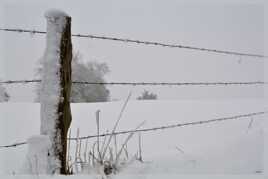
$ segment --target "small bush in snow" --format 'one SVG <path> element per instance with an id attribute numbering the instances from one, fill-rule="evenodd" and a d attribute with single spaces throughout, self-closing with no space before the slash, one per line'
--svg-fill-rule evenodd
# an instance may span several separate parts
<path id="1" fill-rule="evenodd" d="M 148 91 L 149 90 L 144 90 L 141 95 L 142 96 L 137 97 L 137 100 L 156 100 L 157 99 L 157 95 L 153 93 Z"/>

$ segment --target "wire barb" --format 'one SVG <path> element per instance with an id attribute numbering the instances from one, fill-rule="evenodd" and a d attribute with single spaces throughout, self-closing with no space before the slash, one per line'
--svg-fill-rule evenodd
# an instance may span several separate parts
<path id="1" fill-rule="evenodd" d="M 177 44 L 171 44 L 159 42 L 150 41 L 140 40 L 136 40 L 127 38 L 111 37 L 106 36 L 102 36 L 87 34 L 72 34 L 72 36 L 80 38 L 85 38 L 96 39 L 113 41 L 117 41 L 127 43 L 134 43 L 139 45 L 143 44 L 144 45 L 148 45 L 159 46 L 163 47 L 176 48 L 192 50 L 203 51 L 207 52 L 214 53 L 229 55 L 244 56 L 260 58 L 267 58 L 268 56 L 266 56 L 258 54 L 244 53 L 232 51 L 221 50 L 205 48 L 199 47 L 189 46 Z M 0 31 L 16 32 L 21 33 L 25 33 L 42 34 L 46 34 L 46 32 L 44 31 L 33 30 L 25 29 L 5 28 L 0 28 Z"/>

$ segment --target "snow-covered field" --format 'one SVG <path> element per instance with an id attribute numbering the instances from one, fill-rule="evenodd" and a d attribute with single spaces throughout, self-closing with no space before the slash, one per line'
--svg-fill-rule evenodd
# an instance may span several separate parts
<path id="1" fill-rule="evenodd" d="M 117 178 L 127 178 L 123 176 L 128 175 L 128 178 L 142 178 L 141 175 L 145 178 L 166 178 L 165 175 L 172 176 L 191 174 L 214 174 L 220 178 L 227 174 L 250 175 L 244 178 L 251 176 L 262 177 L 259 173 L 264 171 L 264 142 L 262 126 L 264 125 L 264 120 L 267 115 L 253 117 L 254 121 L 251 128 L 248 130 L 250 119 L 234 120 L 220 122 L 194 126 L 190 126 L 160 131 L 147 132 L 142 134 L 142 148 L 144 163 L 135 162 L 123 170 Z M 159 100 L 153 101 L 130 101 L 124 113 L 119 125 L 118 130 L 134 129 L 142 121 L 146 120 L 145 128 L 180 123 L 212 119 L 220 117 L 226 117 L 254 112 L 264 111 L 264 100 L 215 100 L 205 101 L 191 100 L 163 101 Z M 24 141 L 29 137 L 33 135 L 39 134 L 40 126 L 40 105 L 36 103 L 1 103 L 0 106 L 0 145 L 4 145 Z M 100 117 L 101 122 L 100 125 L 102 133 L 111 129 L 116 120 L 123 103 L 123 101 L 114 102 L 89 104 L 72 104 L 72 111 L 73 119 L 71 127 L 72 131 L 72 136 L 75 137 L 77 128 L 80 128 L 80 136 L 92 135 L 96 134 L 95 113 L 96 110 L 101 110 Z M 16 148 L 0 149 L 0 174 L 17 174 L 22 166 L 24 161 L 27 150 L 27 144 Z M 130 156 L 138 151 L 137 140 L 138 136 L 135 136 L 129 143 L 128 147 Z M 126 136 L 119 137 L 118 141 L 122 141 Z M 82 176 L 79 178 L 88 178 L 88 176 Z M 178 151 L 176 147 L 182 150 L 182 152 Z"/>

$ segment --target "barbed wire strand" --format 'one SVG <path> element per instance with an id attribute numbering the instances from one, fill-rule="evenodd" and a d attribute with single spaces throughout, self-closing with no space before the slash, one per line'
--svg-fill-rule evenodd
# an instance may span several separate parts
<path id="1" fill-rule="evenodd" d="M 138 86 L 211 86 L 216 85 L 220 86 L 235 85 L 261 85 L 268 84 L 267 82 L 260 81 L 242 82 L 94 82 L 78 81 L 74 81 L 71 83 L 75 84 L 94 85 L 119 85 Z M 0 84 L 18 84 L 35 83 L 39 83 L 42 81 L 37 79 L 35 80 L 16 80 L 0 81 Z"/>
<path id="2" fill-rule="evenodd" d="M 26 140 L 25 142 L 13 143 L 15 144 L 8 145 L 0 146 L 0 148 L 6 148 L 15 147 L 27 144 Z"/>
<path id="3" fill-rule="evenodd" d="M 221 86 L 222 84 L 223 86 L 230 85 L 263 85 L 267 83 L 261 81 L 245 82 L 77 82 L 75 81 L 72 83 L 77 84 L 84 84 L 103 85 L 123 85 L 142 86 L 188 86 L 204 86 L 217 85 Z"/>
<path id="4" fill-rule="evenodd" d="M 77 139 L 81 140 L 90 138 L 103 137 L 109 135 L 116 135 L 129 133 L 138 132 L 144 132 L 160 130 L 175 128 L 180 127 L 192 125 L 197 125 L 210 123 L 215 122 L 225 121 L 227 120 L 242 119 L 254 116 L 261 115 L 262 115 L 268 112 L 268 111 L 261 111 L 263 112 L 258 112 L 246 114 L 239 115 L 228 117 L 218 118 L 209 120 L 192 122 L 186 123 L 182 123 L 169 125 L 157 127 L 152 128 L 148 128 L 133 130 L 122 131 L 118 132 L 101 134 L 102 135 L 92 135 L 84 137 L 74 138 L 69 138 L 69 140 L 77 140 Z"/>
<path id="5" fill-rule="evenodd" d="M 72 36 L 82 38 L 99 39 L 103 40 L 116 41 L 127 43 L 131 43 L 155 46 L 167 47 L 172 48 L 176 48 L 193 50 L 210 52 L 213 53 L 217 53 L 229 55 L 244 56 L 260 58 L 267 58 L 268 56 L 266 56 L 258 54 L 244 53 L 232 51 L 221 50 L 205 48 L 199 47 L 189 46 L 177 44 L 171 44 L 159 42 L 152 41 L 138 40 L 131 39 L 127 38 L 122 38 L 114 37 L 102 36 L 87 34 L 88 35 L 82 34 L 72 34 Z M 33 30 L 24 29 L 6 28 L 0 28 L 1 31 L 15 32 L 22 33 L 41 34 L 46 34 L 46 32 L 45 31 Z"/>
<path id="6" fill-rule="evenodd" d="M 0 81 L 0 84 L 19 84 L 34 83 L 39 83 L 42 81 L 37 79 L 35 80 L 14 80 Z"/>
<path id="7" fill-rule="evenodd" d="M 147 128 L 134 130 L 130 130 L 122 131 L 111 133 L 105 133 L 98 135 L 92 135 L 81 137 L 72 138 L 68 138 L 68 140 L 82 140 L 91 138 L 102 137 L 113 135 L 117 135 L 130 133 L 137 132 L 147 132 L 152 131 L 169 129 L 186 126 L 193 125 L 198 125 L 210 123 L 214 122 L 218 122 L 222 121 L 239 119 L 243 119 L 259 115 L 267 114 L 268 112 L 268 111 L 263 111 L 261 112 L 257 112 L 239 115 L 228 117 L 217 118 L 209 120 L 192 122 L 175 124 L 157 127 L 151 128 Z M 0 148 L 5 148 L 16 147 L 22 145 L 27 144 L 27 142 L 19 142 L 21 143 L 16 143 L 9 145 L 0 146 Z"/>

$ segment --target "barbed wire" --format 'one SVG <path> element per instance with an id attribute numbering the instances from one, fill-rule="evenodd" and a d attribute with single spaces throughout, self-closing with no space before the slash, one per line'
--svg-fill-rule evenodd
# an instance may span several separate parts
<path id="1" fill-rule="evenodd" d="M 122 131 L 118 132 L 101 134 L 102 135 L 92 135 L 83 137 L 73 138 L 69 138 L 69 140 L 81 140 L 90 138 L 103 137 L 111 135 L 116 135 L 129 133 L 138 132 L 146 132 L 160 130 L 175 128 L 180 127 L 192 125 L 197 125 L 210 123 L 215 122 L 225 121 L 227 120 L 242 119 L 259 115 L 262 115 L 268 112 L 268 111 L 261 111 L 263 112 L 258 112 L 246 114 L 238 115 L 229 117 L 225 117 L 213 119 L 202 121 L 190 122 L 186 123 L 182 123 L 169 125 L 157 127 L 152 128 L 148 128 L 133 130 Z"/>
<path id="2" fill-rule="evenodd" d="M 219 85 L 217 86 L 235 85 L 263 85 L 267 83 L 261 81 L 245 82 L 77 82 L 75 81 L 72 83 L 77 84 L 84 84 L 103 85 L 121 85 L 140 86 L 214 86 Z"/>
<path id="3" fill-rule="evenodd" d="M 96 82 L 78 81 L 74 81 L 71 83 L 75 84 L 94 85 L 119 85 L 138 86 L 218 86 L 237 85 L 261 85 L 268 84 L 267 82 L 260 81 L 240 82 Z M 16 84 L 35 83 L 39 83 L 42 81 L 38 79 L 34 79 L 36 80 L 16 80 L 0 81 L 0 84 Z"/>
<path id="4" fill-rule="evenodd" d="M 8 145 L 0 146 L 0 148 L 8 148 L 15 147 L 27 144 L 26 140 L 25 142 L 13 143 L 15 144 Z"/>
<path id="5" fill-rule="evenodd" d="M 0 81 L 0 84 L 19 84 L 34 83 L 39 83 L 42 81 L 38 79 L 33 79 L 35 80 L 14 80 Z"/>
<path id="6" fill-rule="evenodd" d="M 173 48 L 187 49 L 192 50 L 203 51 L 212 53 L 216 53 L 229 55 L 244 56 L 260 58 L 267 58 L 268 56 L 266 56 L 258 54 L 244 53 L 232 51 L 221 50 L 205 48 L 199 47 L 189 46 L 177 44 L 171 44 L 159 42 L 142 40 L 136 40 L 127 38 L 111 37 L 106 36 L 102 36 L 87 34 L 72 34 L 72 36 L 82 38 L 99 39 L 103 40 L 116 41 L 127 43 L 131 43 L 147 45 L 157 46 Z M 14 28 L 0 28 L 0 31 L 16 32 L 21 33 L 41 34 L 46 34 L 46 32 L 44 31 L 34 30 Z"/>
<path id="7" fill-rule="evenodd" d="M 194 125 L 198 125 L 216 122 L 219 122 L 229 120 L 234 120 L 243 119 L 255 116 L 267 114 L 268 112 L 268 111 L 263 111 L 261 112 L 257 112 L 239 115 L 232 116 L 228 117 L 217 118 L 203 121 L 190 122 L 186 123 L 182 123 L 169 125 L 156 127 L 151 128 L 147 128 L 134 130 L 128 130 L 111 133 L 105 133 L 98 135 L 92 135 L 81 137 L 68 138 L 68 140 L 82 140 L 91 138 L 102 137 L 113 135 L 118 135 L 130 133 L 142 132 L 146 132 L 160 130 L 170 129 L 180 127 Z M 25 142 L 13 143 L 15 144 L 0 146 L 0 148 L 6 148 L 15 147 L 27 144 L 26 140 Z"/>

